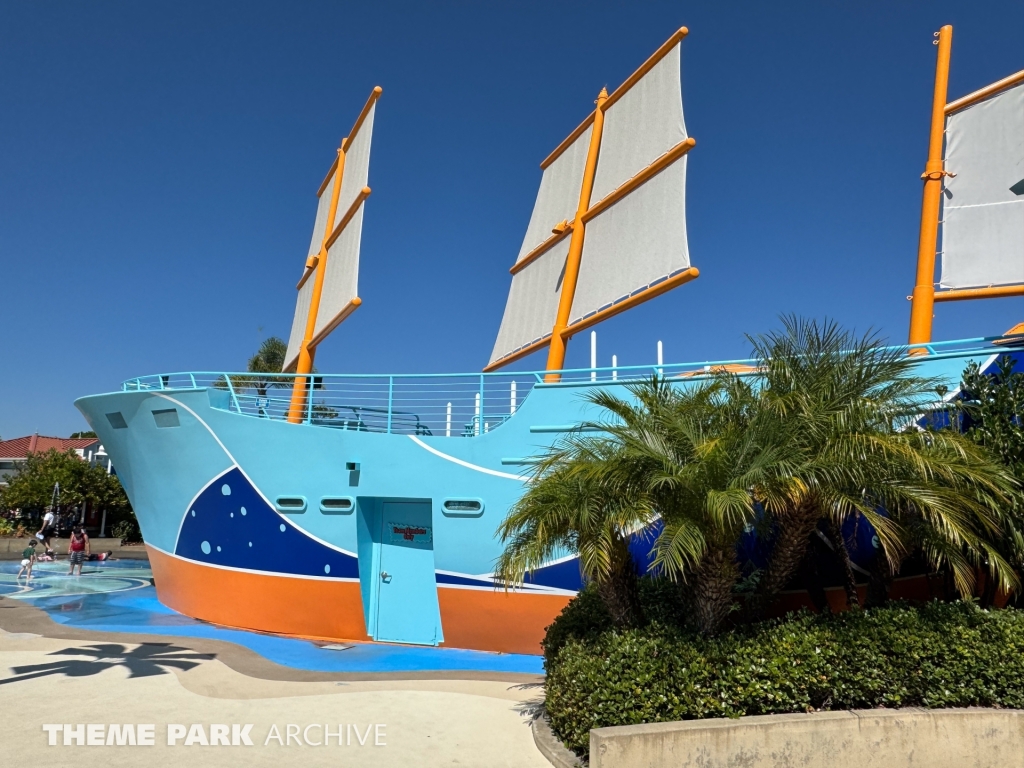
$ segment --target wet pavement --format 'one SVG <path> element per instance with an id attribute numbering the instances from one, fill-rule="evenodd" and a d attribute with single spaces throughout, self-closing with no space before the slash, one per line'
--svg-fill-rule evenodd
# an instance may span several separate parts
<path id="1" fill-rule="evenodd" d="M 467 650 L 346 641 L 336 644 L 345 650 L 324 648 L 330 644 L 216 626 L 180 614 L 158 602 L 147 560 L 115 560 L 84 565 L 81 577 L 67 575 L 66 562 L 36 563 L 31 580 L 15 579 L 18 568 L 17 562 L 0 563 L 0 595 L 32 605 L 46 612 L 53 621 L 69 627 L 97 632 L 217 640 L 233 643 L 253 651 L 269 661 L 298 670 L 344 673 L 384 673 L 454 671 L 541 675 L 543 671 L 542 656 L 491 653 Z"/>

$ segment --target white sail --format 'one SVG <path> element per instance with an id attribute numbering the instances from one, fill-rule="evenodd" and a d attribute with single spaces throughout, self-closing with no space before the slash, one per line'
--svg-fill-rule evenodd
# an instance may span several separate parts
<path id="1" fill-rule="evenodd" d="M 539 190 L 528 227 L 517 259 L 517 263 L 552 235 L 552 228 L 563 221 L 572 222 L 575 218 L 579 202 L 586 161 L 592 133 L 592 125 L 584 130 L 580 136 L 544 169 Z"/>
<path id="2" fill-rule="evenodd" d="M 341 186 L 334 218 L 328 227 L 331 200 L 338 180 L 337 165 L 333 167 L 328 181 L 320 194 L 309 252 L 310 256 L 323 255 L 315 270 L 324 270 L 320 298 L 311 346 L 315 346 L 350 313 L 358 293 L 358 274 L 363 215 L 364 190 L 367 186 L 370 153 L 376 101 L 380 92 L 378 88 L 371 97 L 362 120 L 345 142 Z M 317 276 L 315 271 L 307 277 L 299 290 L 287 352 L 285 370 L 295 369 L 311 308 L 312 295 Z M 351 217 L 346 222 L 345 217 L 358 201 Z M 326 253 L 321 255 L 325 242 L 327 246 Z"/>
<path id="3" fill-rule="evenodd" d="M 685 156 L 605 210 L 588 223 L 579 277 L 569 320 L 571 326 L 595 312 L 612 305 L 690 266 L 685 219 L 685 190 L 686 160 Z"/>
<path id="4" fill-rule="evenodd" d="M 313 337 L 314 344 L 318 343 L 323 337 L 337 326 L 351 310 L 350 304 L 358 295 L 358 279 L 360 248 L 364 207 L 360 205 L 353 217 L 329 247 L 320 305 Z"/>
<path id="5" fill-rule="evenodd" d="M 667 167 L 587 222 L 579 276 L 569 321 L 569 325 L 690 267 L 685 216 L 686 158 L 684 154 Z M 678 43 L 606 111 L 592 200 L 596 204 L 687 139 L 681 98 L 680 47 Z"/>
<path id="6" fill-rule="evenodd" d="M 493 369 L 535 348 L 553 332 L 571 238 L 584 237 L 576 286 L 566 286 L 573 296 L 567 329 L 601 311 L 690 269 L 685 216 L 686 153 L 695 143 L 687 137 L 681 97 L 680 42 L 686 31 L 682 29 L 621 88 L 599 103 L 603 120 L 596 167 L 588 208 L 577 225 L 548 251 L 538 255 L 555 226 L 564 220 L 573 222 L 579 204 L 593 127 L 593 122 L 545 170 L 527 233 L 519 254 L 507 303 L 488 369 Z M 659 294 L 655 289 L 637 301 Z M 668 289 L 682 280 L 666 283 Z"/>
<path id="7" fill-rule="evenodd" d="M 332 232 L 352 205 L 363 188 L 367 186 L 371 144 L 375 112 L 375 102 L 370 108 L 366 117 L 354 136 L 348 137 L 345 146 L 345 161 L 342 184 L 334 222 L 332 228 Z"/>
<path id="8" fill-rule="evenodd" d="M 946 288 L 971 288 L 1024 283 L 1024 82 L 951 114 L 947 119 L 945 169 L 956 176 L 946 177 L 943 198 L 942 256 L 941 285 Z"/>
<path id="9" fill-rule="evenodd" d="M 323 287 L 313 340 L 316 344 L 351 312 L 351 303 L 358 295 L 358 276 L 363 214 L 363 206 L 361 201 L 354 214 L 339 234 L 335 229 L 331 236 L 337 235 L 328 248 Z M 350 136 L 345 145 L 345 161 L 342 184 L 334 222 L 336 228 L 341 225 L 345 216 L 367 186 L 371 143 L 375 109 L 375 102 L 354 136 Z"/>
<path id="10" fill-rule="evenodd" d="M 308 255 L 314 256 L 320 253 L 326 231 L 330 205 L 332 199 L 335 182 L 336 174 L 332 168 L 328 183 L 319 197 L 316 215 Z"/>
<path id="11" fill-rule="evenodd" d="M 307 323 L 314 281 L 314 276 L 310 275 L 298 291 L 296 307 L 286 353 L 284 371 L 294 370 L 297 362 Z"/>
<path id="12" fill-rule="evenodd" d="M 565 237 L 514 275 L 501 325 L 491 356 L 491 362 L 505 358 L 536 342 L 550 337 L 557 313 L 566 258 L 569 249 L 570 239 Z"/>
<path id="13" fill-rule="evenodd" d="M 550 336 L 556 317 L 563 270 L 571 236 L 567 233 L 556 245 L 514 274 L 503 318 L 491 357 L 492 362 L 505 358 L 541 339 Z M 521 262 L 553 235 L 552 229 L 563 221 L 572 222 L 576 216 L 593 126 L 589 127 L 544 169 L 533 211 L 516 263 Z"/>
<path id="14" fill-rule="evenodd" d="M 677 43 L 662 59 L 625 93 L 605 110 L 599 161 L 590 202 L 595 204 L 686 138 L 681 92 L 681 43 Z"/>

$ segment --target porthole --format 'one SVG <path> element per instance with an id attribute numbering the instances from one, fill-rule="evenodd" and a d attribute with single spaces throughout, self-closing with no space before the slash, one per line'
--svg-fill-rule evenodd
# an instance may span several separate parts
<path id="1" fill-rule="evenodd" d="M 277 509 L 283 513 L 297 514 L 306 512 L 306 498 L 299 496 L 293 497 L 278 497 L 276 500 Z"/>
<path id="2" fill-rule="evenodd" d="M 114 429 L 123 429 L 127 428 L 127 424 L 123 416 L 120 412 L 115 412 L 111 413 L 107 413 L 106 417 L 110 425 Z"/>
<path id="3" fill-rule="evenodd" d="M 323 497 L 320 502 L 320 511 L 324 514 L 350 514 L 354 508 L 354 502 L 352 498 L 348 497 Z"/>
<path id="4" fill-rule="evenodd" d="M 481 499 L 463 499 L 449 498 L 442 501 L 442 513 L 447 516 L 452 517 L 477 517 L 482 516 L 484 509 L 484 505 Z"/>

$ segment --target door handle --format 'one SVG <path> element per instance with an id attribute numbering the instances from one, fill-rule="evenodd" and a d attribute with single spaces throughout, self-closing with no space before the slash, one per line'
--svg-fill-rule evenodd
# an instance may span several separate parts
<path id="1" fill-rule="evenodd" d="M 380 575 L 382 580 L 385 583 L 390 583 L 392 576 L 386 571 L 382 571 Z"/>

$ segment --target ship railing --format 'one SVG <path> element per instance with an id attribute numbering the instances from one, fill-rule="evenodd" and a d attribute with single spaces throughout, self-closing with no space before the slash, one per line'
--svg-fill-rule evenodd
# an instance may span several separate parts
<path id="1" fill-rule="evenodd" d="M 479 437 L 500 428 L 520 409 L 534 388 L 584 388 L 593 384 L 627 384 L 655 376 L 676 381 L 698 380 L 726 370 L 742 376 L 756 373 L 755 363 L 747 358 L 683 363 L 572 369 L 559 372 L 558 381 L 545 382 L 546 372 L 507 372 L 456 374 L 310 374 L 302 377 L 312 396 L 304 398 L 302 413 L 291 413 L 295 374 L 187 372 L 138 377 L 124 382 L 123 391 L 143 391 L 211 389 L 211 403 L 226 410 L 258 418 L 296 421 L 324 428 L 443 437 Z M 921 359 L 931 361 L 1005 352 L 1008 348 L 1004 337 L 988 337 L 918 345 L 929 353 Z"/>

